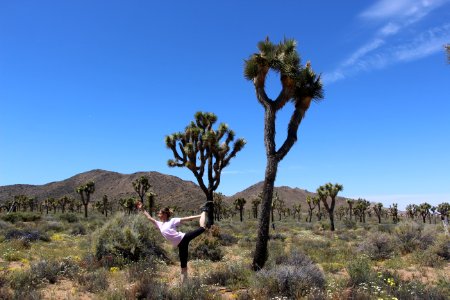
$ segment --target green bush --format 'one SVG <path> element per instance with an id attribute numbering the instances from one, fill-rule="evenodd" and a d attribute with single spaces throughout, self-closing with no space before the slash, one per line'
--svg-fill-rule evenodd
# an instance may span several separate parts
<path id="1" fill-rule="evenodd" d="M 219 239 L 211 234 L 205 233 L 193 240 L 190 244 L 189 259 L 198 259 L 216 261 L 220 261 L 224 255 L 222 251 L 222 246 Z"/>
<path id="2" fill-rule="evenodd" d="M 83 286 L 87 291 L 94 293 L 102 291 L 107 289 L 108 287 L 108 282 L 107 271 L 102 268 L 99 269 L 92 272 L 85 272 L 81 273 L 77 276 L 77 280 L 79 284 Z"/>
<path id="3" fill-rule="evenodd" d="M 251 272 L 249 268 L 240 262 L 229 261 L 215 267 L 212 271 L 207 274 L 205 279 L 205 283 L 211 285 L 217 285 L 231 287 L 235 288 L 236 287 L 240 288 L 245 287 L 248 285 Z"/>
<path id="4" fill-rule="evenodd" d="M 64 226 L 61 222 L 53 221 L 48 221 L 43 227 L 42 225 L 42 230 L 47 233 L 51 231 L 54 232 L 61 232 L 65 230 Z"/>
<path id="5" fill-rule="evenodd" d="M 309 257 L 302 253 L 297 251 L 293 251 L 288 256 L 281 253 L 274 259 L 275 265 L 271 268 L 261 270 L 255 274 L 255 281 L 253 287 L 258 294 L 267 297 L 281 296 L 296 299 L 306 296 L 313 290 L 322 290 L 325 286 L 325 277 L 321 270 L 313 263 Z"/>
<path id="6" fill-rule="evenodd" d="M 168 259 L 167 255 L 161 246 L 161 238 L 159 233 L 155 230 L 150 222 L 142 215 L 132 215 L 128 216 L 123 213 L 118 213 L 113 218 L 108 221 L 99 229 L 94 232 L 93 237 L 93 245 L 96 258 L 101 261 L 104 260 L 107 264 L 113 266 L 120 262 L 132 261 L 136 261 L 150 257 L 158 257 L 167 261 Z"/>
<path id="7" fill-rule="evenodd" d="M 364 256 L 361 256 L 349 262 L 346 267 L 350 280 L 349 285 L 354 286 L 359 285 L 363 283 L 368 283 L 374 279 L 375 275 L 373 271 L 368 258 Z"/>
<path id="8" fill-rule="evenodd" d="M 72 235 L 86 235 L 86 229 L 84 225 L 80 223 L 76 223 L 71 226 L 70 233 Z"/>
<path id="9" fill-rule="evenodd" d="M 74 213 L 63 213 L 65 214 L 61 214 L 59 217 L 61 220 L 66 221 L 69 223 L 75 223 L 79 221 L 79 220 L 78 216 Z"/>
<path id="10" fill-rule="evenodd" d="M 38 284 L 42 282 L 56 283 L 59 278 L 63 276 L 69 278 L 74 278 L 79 271 L 79 268 L 75 261 L 71 259 L 63 259 L 61 260 L 42 260 L 36 263 L 31 265 L 30 271 L 32 280 Z"/>
<path id="11" fill-rule="evenodd" d="M 10 229 L 12 230 L 8 230 L 5 234 L 5 239 L 7 240 L 11 240 L 15 239 L 27 241 L 28 242 L 32 242 L 40 240 L 48 242 L 50 239 L 49 235 L 47 233 L 39 231 L 40 230 L 32 230 L 26 229 L 22 230 L 16 229 Z"/>
<path id="12" fill-rule="evenodd" d="M 377 233 L 373 233 L 369 234 L 365 240 L 359 245 L 358 250 L 369 256 L 372 260 L 386 259 L 391 257 L 395 250 L 395 246 L 394 239 L 390 235 L 386 233 L 379 232 Z"/>
<path id="13" fill-rule="evenodd" d="M 11 213 L 4 215 L 3 214 L 0 218 L 5 221 L 12 223 L 15 223 L 19 221 L 24 222 L 32 222 L 41 220 L 41 215 L 36 213 L 26 212 L 14 212 L 16 213 Z"/>
<path id="14" fill-rule="evenodd" d="M 421 244 L 421 238 L 422 226 L 421 226 L 415 222 L 411 221 L 407 221 L 405 222 L 400 222 L 395 229 L 394 234 L 398 241 L 399 247 L 402 253 L 410 253 L 419 248 Z"/>
<path id="15" fill-rule="evenodd" d="M 439 235 L 436 240 L 434 244 L 430 247 L 430 251 L 443 259 L 443 260 L 448 261 L 450 260 L 450 237 L 445 235 Z"/>

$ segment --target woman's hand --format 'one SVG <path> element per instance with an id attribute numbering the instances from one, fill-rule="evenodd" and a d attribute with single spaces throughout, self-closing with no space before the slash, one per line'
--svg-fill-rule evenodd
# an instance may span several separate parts
<path id="1" fill-rule="evenodd" d="M 141 210 L 143 205 L 142 202 L 138 201 L 137 200 L 136 204 L 135 204 L 137 209 L 140 210 Z"/>

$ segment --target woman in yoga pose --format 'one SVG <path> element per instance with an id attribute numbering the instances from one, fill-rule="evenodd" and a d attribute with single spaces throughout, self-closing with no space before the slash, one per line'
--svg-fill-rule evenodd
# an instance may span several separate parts
<path id="1" fill-rule="evenodd" d="M 178 247 L 181 267 L 181 281 L 184 282 L 188 276 L 187 268 L 188 254 L 188 248 L 189 242 L 201 234 L 206 230 L 206 215 L 207 211 L 206 204 L 202 209 L 202 213 L 198 215 L 181 218 L 171 218 L 172 212 L 168 207 L 161 209 L 158 213 L 158 217 L 161 221 L 158 221 L 151 216 L 147 211 L 143 209 L 143 205 L 141 202 L 137 202 L 136 206 L 160 231 L 164 238 L 170 242 L 174 247 Z M 199 218 L 199 228 L 190 232 L 184 233 L 177 231 L 176 227 L 182 223 Z"/>

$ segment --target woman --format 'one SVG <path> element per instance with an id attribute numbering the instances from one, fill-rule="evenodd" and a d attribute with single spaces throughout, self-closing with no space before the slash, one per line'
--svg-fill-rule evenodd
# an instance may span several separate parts
<path id="1" fill-rule="evenodd" d="M 170 242 L 174 247 L 178 247 L 181 267 L 181 281 L 184 282 L 188 276 L 187 268 L 188 252 L 188 248 L 189 242 L 201 234 L 206 230 L 206 214 L 207 210 L 206 206 L 202 207 L 202 213 L 199 215 L 181 218 L 171 218 L 172 213 L 169 208 L 162 209 L 158 212 L 158 216 L 161 221 L 155 220 L 148 212 L 143 209 L 143 205 L 141 202 L 137 202 L 136 206 L 160 231 L 164 238 Z M 177 226 L 187 221 L 193 220 L 199 218 L 199 228 L 187 233 L 178 232 L 176 229 Z"/>

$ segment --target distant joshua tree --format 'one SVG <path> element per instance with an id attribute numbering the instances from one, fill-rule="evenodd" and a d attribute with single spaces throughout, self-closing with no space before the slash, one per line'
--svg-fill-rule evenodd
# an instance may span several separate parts
<path id="1" fill-rule="evenodd" d="M 155 202 L 157 194 L 155 192 L 151 191 L 150 191 L 145 194 L 147 198 L 148 202 L 149 210 L 150 215 L 153 216 L 155 211 Z"/>
<path id="2" fill-rule="evenodd" d="M 234 204 L 236 209 L 239 210 L 240 214 L 240 221 L 243 222 L 243 213 L 244 207 L 246 203 L 246 200 L 243 198 L 238 198 L 234 200 Z"/>
<path id="3" fill-rule="evenodd" d="M 261 215 L 256 247 L 252 267 L 255 271 L 263 268 L 268 256 L 267 245 L 269 238 L 270 214 L 275 180 L 279 163 L 287 154 L 297 140 L 297 130 L 312 100 L 318 100 L 323 98 L 323 91 L 320 77 L 315 74 L 308 62 L 304 68 L 300 63 L 300 59 L 296 47 L 296 40 L 286 39 L 278 45 L 272 43 L 267 39 L 258 43 L 259 53 L 252 54 L 245 62 L 245 68 L 244 72 L 245 78 L 253 83 L 258 101 L 263 107 L 265 112 L 264 121 L 264 138 L 266 150 L 266 167 Z M 276 113 L 282 109 L 288 102 L 292 102 L 294 107 L 287 129 L 287 137 L 281 146 L 277 151 L 275 141 L 275 125 Z M 282 90 L 277 98 L 273 100 L 268 97 L 265 90 L 266 77 L 270 70 L 279 73 L 282 86 Z"/>
<path id="4" fill-rule="evenodd" d="M 295 218 L 295 216 L 298 215 L 298 219 L 300 222 L 301 214 L 301 205 L 299 202 L 298 204 L 294 204 L 292 208 L 293 216 L 294 220 Z"/>
<path id="5" fill-rule="evenodd" d="M 144 205 L 144 197 L 151 187 L 151 186 L 149 182 L 149 178 L 146 176 L 141 176 L 134 181 L 132 183 L 134 189 L 138 195 L 140 199 L 140 200 Z"/>
<path id="6" fill-rule="evenodd" d="M 252 200 L 252 206 L 253 214 L 254 218 L 258 219 L 258 212 L 259 206 L 261 203 L 261 194 L 258 194 L 258 196 Z"/>
<path id="7" fill-rule="evenodd" d="M 426 218 L 429 217 L 430 213 L 431 205 L 425 202 L 425 203 L 420 204 L 418 207 L 418 211 L 421 216 L 422 216 L 423 222 L 424 223 L 426 223 Z"/>
<path id="8" fill-rule="evenodd" d="M 383 204 L 381 203 L 376 203 L 378 204 L 374 204 L 372 208 L 374 211 L 378 219 L 379 225 L 381 222 L 381 218 L 383 210 Z"/>
<path id="9" fill-rule="evenodd" d="M 318 201 L 318 197 L 312 197 L 308 195 L 306 198 L 306 201 L 309 207 L 308 210 L 308 217 L 307 221 L 311 223 L 312 222 L 312 218 L 313 212 L 319 200 Z"/>
<path id="10" fill-rule="evenodd" d="M 399 204 L 395 203 L 393 205 L 389 207 L 389 211 L 391 216 L 392 216 L 393 220 L 394 225 L 395 224 L 399 222 L 398 209 L 398 205 Z"/>
<path id="11" fill-rule="evenodd" d="M 76 192 L 80 195 L 82 204 L 83 204 L 84 208 L 84 213 L 86 219 L 88 216 L 88 206 L 90 201 L 90 197 L 95 191 L 95 184 L 93 181 L 89 181 L 89 182 L 76 188 Z"/>
<path id="12" fill-rule="evenodd" d="M 335 231 L 334 220 L 334 211 L 336 203 L 336 198 L 338 193 L 343 190 L 343 185 L 336 183 L 337 184 L 328 183 L 323 186 L 319 187 L 317 190 L 319 197 L 323 203 L 325 208 L 327 211 L 329 216 L 330 224 L 330 229 L 331 231 Z M 330 204 L 328 204 L 327 199 L 329 196 L 331 199 Z"/>
<path id="13" fill-rule="evenodd" d="M 194 174 L 200 187 L 206 196 L 208 210 L 207 221 L 207 226 L 209 227 L 214 224 L 214 213 L 213 196 L 220 183 L 222 170 L 229 165 L 230 161 L 245 145 L 245 140 L 241 138 L 236 140 L 231 148 L 230 143 L 234 141 L 235 137 L 235 133 L 225 123 L 221 123 L 216 131 L 213 126 L 217 121 L 217 117 L 214 113 L 197 112 L 194 119 L 185 129 L 185 131 L 166 136 L 165 141 L 167 147 L 172 150 L 174 158 L 168 161 L 168 167 L 186 167 Z M 208 185 L 206 185 L 203 178 L 206 170 Z"/>

